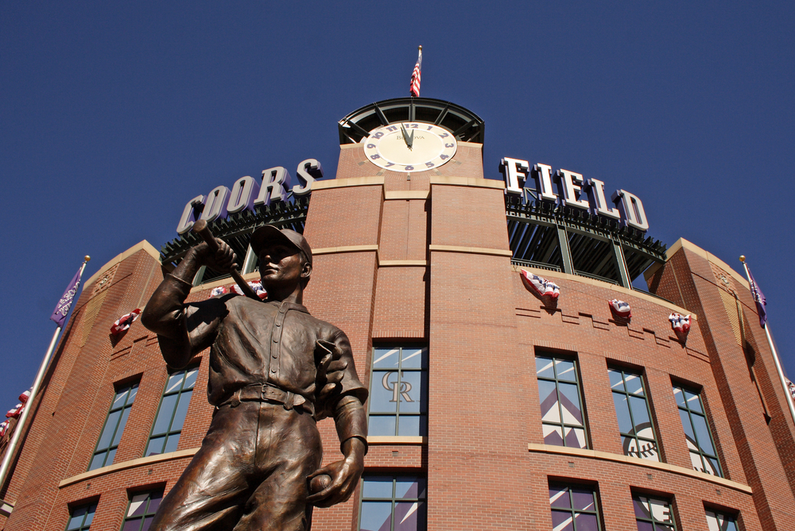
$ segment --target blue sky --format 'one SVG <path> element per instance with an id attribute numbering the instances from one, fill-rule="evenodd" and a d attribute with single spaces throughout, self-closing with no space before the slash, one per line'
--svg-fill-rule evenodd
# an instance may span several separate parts
<path id="1" fill-rule="evenodd" d="M 37 2 L 0 2 L 0 213 L 6 248 L 0 270 L 6 283 L 0 317 L 2 375 L 0 408 L 11 408 L 32 380 L 55 327 L 47 318 L 86 253 L 92 256 L 86 275 L 144 238 L 158 248 L 172 238 L 186 200 L 278 164 L 293 171 L 304 158 L 319 158 L 328 177 L 335 175 L 338 152 L 337 120 L 371 102 L 406 95 L 418 44 L 424 48 L 422 96 L 452 101 L 479 114 L 486 122 L 485 167 L 488 177 L 499 178 L 498 163 L 504 155 L 572 170 L 637 194 L 644 202 L 651 227 L 648 234 L 670 246 L 681 236 L 706 249 L 741 272 L 738 256 L 744 253 L 768 299 L 771 329 L 789 374 L 795 374 L 795 331 L 786 316 L 795 314 L 795 278 L 789 273 L 795 254 L 787 238 L 795 151 L 793 147 L 795 76 L 795 5 L 783 2 L 488 2 L 343 2 Z"/>

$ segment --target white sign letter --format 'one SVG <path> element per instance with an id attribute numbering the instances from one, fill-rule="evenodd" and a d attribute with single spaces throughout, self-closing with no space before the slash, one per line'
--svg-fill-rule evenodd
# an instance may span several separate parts
<path id="1" fill-rule="evenodd" d="M 291 184 L 291 179 L 290 175 L 284 167 L 281 166 L 263 170 L 262 175 L 263 180 L 259 195 L 255 201 L 255 205 L 261 205 L 266 206 L 275 201 L 280 201 L 284 200 L 287 194 L 287 187 Z"/>
<path id="2" fill-rule="evenodd" d="M 592 178 L 586 180 L 585 186 L 589 196 L 591 204 L 591 208 L 590 211 L 592 215 L 602 215 L 614 219 L 619 219 L 620 215 L 619 210 L 615 208 L 609 208 L 604 193 L 604 182 L 600 180 Z"/>
<path id="3" fill-rule="evenodd" d="M 227 213 L 226 208 L 230 192 L 228 188 L 224 186 L 218 186 L 211 191 L 208 195 L 205 203 L 205 207 L 199 219 L 202 219 L 211 222 L 219 218 L 225 218 Z"/>
<path id="4" fill-rule="evenodd" d="M 562 169 L 555 173 L 555 181 L 560 183 L 563 192 L 564 198 L 562 202 L 563 206 L 569 206 L 581 209 L 588 210 L 590 206 L 587 200 L 583 200 L 579 199 L 583 182 L 583 177 L 581 174 Z"/>
<path id="5" fill-rule="evenodd" d="M 258 194 L 259 190 L 259 186 L 251 176 L 244 176 L 237 180 L 233 186 L 227 209 L 228 214 L 235 213 L 246 209 L 253 210 L 254 199 Z"/>
<path id="6" fill-rule="evenodd" d="M 645 232 L 649 227 L 644 208 L 640 199 L 636 196 L 624 190 L 617 190 L 612 196 L 612 200 L 617 205 L 622 217 L 622 226 L 628 226 Z"/>
<path id="7" fill-rule="evenodd" d="M 529 162 L 524 160 L 510 158 L 505 158 L 501 159 L 500 166 L 504 176 L 506 187 L 505 194 L 515 194 L 519 195 L 523 193 L 523 186 L 527 171 L 529 171 Z"/>
<path id="8" fill-rule="evenodd" d="M 545 164 L 537 163 L 534 167 L 538 184 L 539 197 L 544 200 L 551 201 L 557 201 L 557 196 L 554 192 L 552 187 L 551 172 L 551 166 Z"/>
<path id="9" fill-rule="evenodd" d="M 292 189 L 292 192 L 297 196 L 303 196 L 310 193 L 315 179 L 320 179 L 323 175 L 321 164 L 315 159 L 310 158 L 303 161 L 298 165 L 296 172 L 298 178 L 306 183 L 305 185 L 296 184 Z"/>
<path id="10" fill-rule="evenodd" d="M 190 231 L 195 222 L 194 213 L 194 207 L 200 204 L 203 204 L 206 196 L 200 195 L 188 201 L 184 209 L 177 228 L 177 233 L 181 235 Z"/>

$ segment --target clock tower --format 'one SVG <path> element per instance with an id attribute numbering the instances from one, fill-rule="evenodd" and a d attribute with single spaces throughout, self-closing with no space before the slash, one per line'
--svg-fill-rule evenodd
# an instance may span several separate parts
<path id="1" fill-rule="evenodd" d="M 430 176 L 456 175 L 482 178 L 482 149 L 484 137 L 484 121 L 471 111 L 449 102 L 426 98 L 399 98 L 373 103 L 351 113 L 339 122 L 341 153 L 338 178 L 357 176 L 401 176 L 410 180 L 412 174 L 424 173 Z"/>

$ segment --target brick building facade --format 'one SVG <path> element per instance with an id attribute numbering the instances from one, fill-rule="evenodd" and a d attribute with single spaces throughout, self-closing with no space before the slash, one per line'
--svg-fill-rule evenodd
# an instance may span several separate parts
<path id="1" fill-rule="evenodd" d="M 370 165 L 360 143 L 342 144 L 336 178 L 314 183 L 304 233 L 314 250 L 314 270 L 304 300 L 312 315 L 341 327 L 350 337 L 360 378 L 371 390 L 369 452 L 362 486 L 348 503 L 315 511 L 313 529 L 433 530 L 674 529 L 685 531 L 725 528 L 761 531 L 790 529 L 795 518 L 795 428 L 746 281 L 718 258 L 682 239 L 667 251 L 667 260 L 646 272 L 651 294 L 574 274 L 529 269 L 559 285 L 562 294 L 555 305 L 547 305 L 524 286 L 509 245 L 503 183 L 483 178 L 482 143 L 461 141 L 452 160 L 434 170 L 405 174 Z M 161 358 L 156 337 L 137 322 L 119 340 L 109 336 L 109 327 L 119 316 L 144 305 L 162 277 L 160 254 L 145 241 L 114 258 L 86 281 L 56 353 L 15 468 L 0 497 L 15 504 L 10 516 L 0 516 L 4 531 L 141 529 L 161 494 L 170 490 L 200 444 L 213 411 L 205 399 L 209 351 L 202 352 L 182 375 L 168 369 Z M 332 420 L 321 421 L 326 463 L 340 458 Z M 684 342 L 676 338 L 667 317 L 672 313 L 690 314 L 692 329 Z M 196 285 L 189 300 L 208 299 L 212 288 L 231 283 L 225 279 Z M 613 316 L 606 301 L 619 298 L 632 306 L 629 321 Z M 171 424 L 160 429 L 164 395 L 175 397 Z"/>

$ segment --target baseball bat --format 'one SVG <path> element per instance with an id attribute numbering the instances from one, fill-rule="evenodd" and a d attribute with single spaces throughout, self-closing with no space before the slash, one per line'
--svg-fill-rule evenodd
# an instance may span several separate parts
<path id="1" fill-rule="evenodd" d="M 199 220 L 194 225 L 192 230 L 200 236 L 208 246 L 210 250 L 214 253 L 218 250 L 218 245 L 212 233 L 207 225 L 206 220 Z M 255 300 L 260 301 L 260 299 L 248 283 L 243 278 L 237 265 L 235 263 L 230 272 L 232 277 L 237 284 L 241 289 L 244 295 Z"/>

